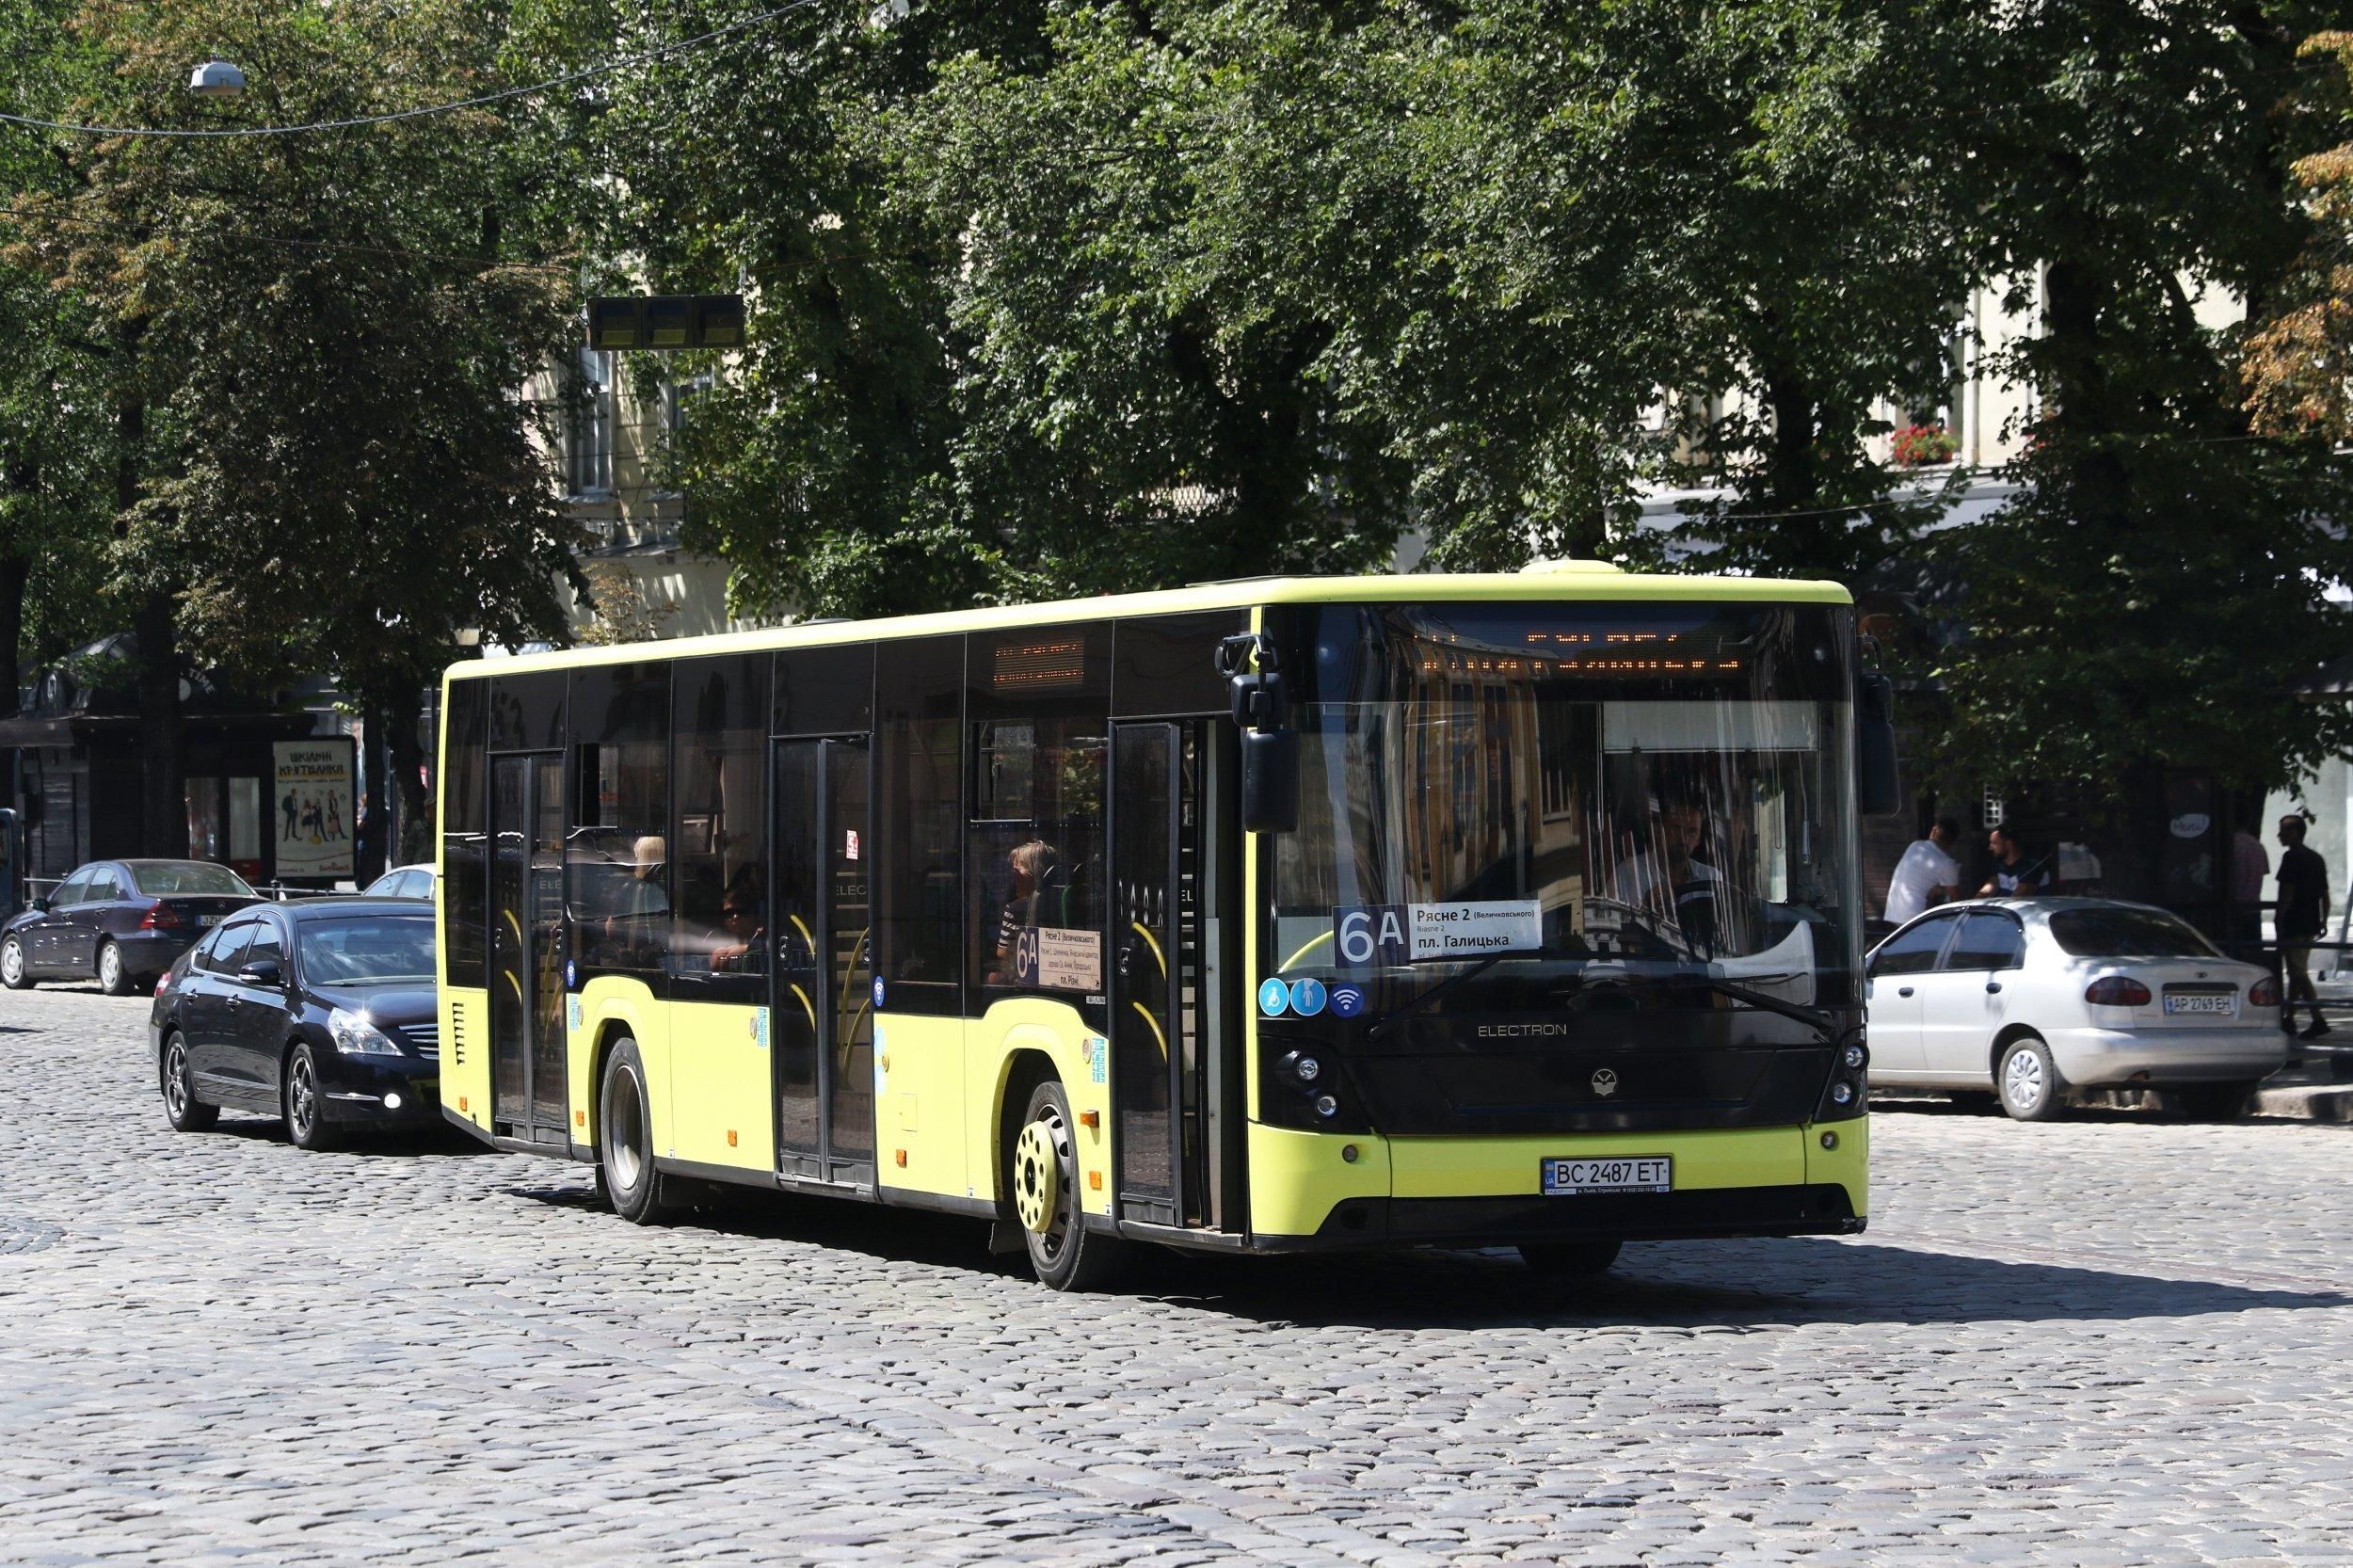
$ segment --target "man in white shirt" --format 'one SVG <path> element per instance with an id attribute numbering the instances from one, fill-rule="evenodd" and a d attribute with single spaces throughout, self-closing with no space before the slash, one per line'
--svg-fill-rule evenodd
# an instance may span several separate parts
<path id="1" fill-rule="evenodd" d="M 1957 894 L 1962 870 L 1951 852 L 1961 840 L 1958 821 L 1947 816 L 1935 823 L 1929 838 L 1911 843 L 1892 876 L 1884 906 L 1884 919 L 1892 924 L 1901 924 L 1924 913 L 1933 903 L 1942 903 Z"/>

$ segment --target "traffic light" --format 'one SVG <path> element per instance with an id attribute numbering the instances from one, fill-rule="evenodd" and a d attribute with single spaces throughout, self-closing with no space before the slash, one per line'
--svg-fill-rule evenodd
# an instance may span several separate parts
<path id="1" fill-rule="evenodd" d="M 744 313 L 742 296 L 735 295 L 712 296 L 600 296 L 589 299 L 587 316 L 587 345 L 600 350 L 666 351 L 742 347 L 744 337 Z"/>

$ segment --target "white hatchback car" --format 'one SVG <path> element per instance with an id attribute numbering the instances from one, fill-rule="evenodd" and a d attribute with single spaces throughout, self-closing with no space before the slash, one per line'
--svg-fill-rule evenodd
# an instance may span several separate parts
<path id="1" fill-rule="evenodd" d="M 2063 1107 L 2069 1087 L 2163 1087 L 2194 1114 L 2225 1116 L 2241 1110 L 2256 1082 L 2281 1067 L 2288 1055 L 2277 982 L 2262 968 L 2224 957 L 2198 932 L 2170 913 L 2150 906 L 2094 898 L 1978 899 L 1940 906 L 1897 930 L 1873 950 L 1868 964 L 1868 1034 L 1873 1085 L 1994 1091 L 2008 1113 L 2021 1120 L 2047 1120 Z"/>

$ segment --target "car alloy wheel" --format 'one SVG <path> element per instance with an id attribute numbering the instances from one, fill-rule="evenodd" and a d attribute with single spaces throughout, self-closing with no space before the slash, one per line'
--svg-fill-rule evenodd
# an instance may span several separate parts
<path id="1" fill-rule="evenodd" d="M 309 1044 L 296 1045 L 286 1064 L 283 1090 L 283 1115 L 291 1141 L 298 1147 L 314 1151 L 331 1147 L 334 1140 L 333 1127 L 326 1120 L 319 1075 Z"/>
<path id="2" fill-rule="evenodd" d="M 200 1132 L 210 1128 L 217 1122 L 218 1109 L 196 1099 L 185 1043 L 176 1031 L 167 1037 L 160 1070 L 160 1086 L 166 1106 L 168 1124 L 179 1132 Z"/>
<path id="3" fill-rule="evenodd" d="M 97 957 L 96 975 L 101 990 L 108 996 L 125 995 L 129 988 L 120 948 L 109 940 L 101 944 Z"/>
<path id="4" fill-rule="evenodd" d="M 0 984 L 10 989 L 26 988 L 30 984 L 25 958 L 21 941 L 18 937 L 11 936 L 0 940 Z"/>

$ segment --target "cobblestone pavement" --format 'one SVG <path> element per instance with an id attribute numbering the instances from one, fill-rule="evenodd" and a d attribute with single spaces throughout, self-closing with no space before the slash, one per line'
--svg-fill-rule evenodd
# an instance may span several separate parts
<path id="1" fill-rule="evenodd" d="M 1170 1260 L 1125 1298 L 1061 1298 L 984 1261 L 975 1225 L 808 1201 L 760 1200 L 671 1230 L 636 1230 L 592 1208 L 584 1170 L 436 1143 L 305 1156 L 253 1118 L 184 1138 L 166 1129 L 143 1053 L 144 1002 L 51 988 L 0 1003 L 0 1562 L 672 1562 L 1439 1563 L 2353 1563 L 2353 1251 L 2345 1216 L 2353 1129 L 2277 1121 L 2200 1128 L 2115 1112 L 2043 1127 L 1923 1110 L 1879 1114 L 1877 1214 L 1867 1238 L 1631 1247 L 1613 1280 L 1563 1311 L 1499 1256 L 1369 1261 Z"/>

